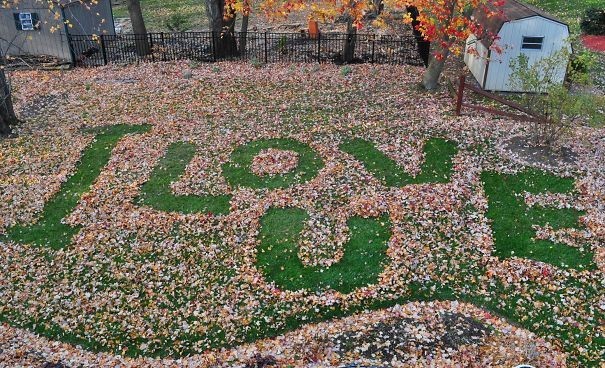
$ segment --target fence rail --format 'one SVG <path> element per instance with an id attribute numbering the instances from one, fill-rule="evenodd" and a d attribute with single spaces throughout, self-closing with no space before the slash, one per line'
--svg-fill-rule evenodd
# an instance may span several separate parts
<path id="1" fill-rule="evenodd" d="M 455 100 L 455 110 L 456 116 L 461 116 L 463 107 L 507 117 L 514 120 L 541 123 L 548 123 L 548 118 L 521 105 L 513 101 L 510 101 L 498 95 L 484 91 L 480 88 L 466 82 L 466 77 L 464 74 L 459 76 L 458 88 L 456 90 L 452 81 L 449 81 L 448 86 L 450 93 Z M 487 107 L 470 103 L 464 102 L 464 94 L 465 90 L 469 90 L 486 98 L 490 99 L 510 108 L 523 113 L 519 114 L 491 107 Z"/>
<path id="2" fill-rule="evenodd" d="M 71 35 L 69 39 L 75 66 L 98 66 L 113 63 L 129 63 L 178 60 L 187 59 L 205 62 L 221 60 L 240 60 L 264 62 L 342 62 L 343 49 L 348 35 L 332 33 L 311 37 L 307 32 L 295 33 L 279 33 L 259 32 L 235 33 L 232 38 L 231 47 L 226 53 L 216 44 L 224 40 L 211 32 L 184 32 L 180 33 L 149 33 L 145 35 L 126 34 L 93 36 L 89 35 Z M 380 36 L 368 34 L 357 34 L 354 39 L 355 47 L 352 62 L 425 65 L 428 59 L 428 43 L 423 41 L 412 35 L 406 36 Z"/>

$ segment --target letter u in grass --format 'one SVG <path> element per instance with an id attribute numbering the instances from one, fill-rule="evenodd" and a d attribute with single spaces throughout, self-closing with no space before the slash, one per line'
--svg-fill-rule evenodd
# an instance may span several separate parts
<path id="1" fill-rule="evenodd" d="M 295 290 L 306 289 L 315 291 L 331 289 L 344 293 L 349 293 L 358 288 L 376 283 L 387 261 L 386 251 L 391 234 L 390 227 L 390 222 L 387 215 L 374 218 L 351 217 L 347 222 L 350 232 L 350 239 L 345 245 L 344 253 L 341 259 L 329 267 L 319 266 L 305 266 L 298 256 L 298 245 L 305 223 L 309 217 L 306 211 L 298 208 L 270 208 L 261 220 L 260 243 L 257 254 L 256 264 L 269 282 L 273 282 L 280 288 L 284 290 Z"/>

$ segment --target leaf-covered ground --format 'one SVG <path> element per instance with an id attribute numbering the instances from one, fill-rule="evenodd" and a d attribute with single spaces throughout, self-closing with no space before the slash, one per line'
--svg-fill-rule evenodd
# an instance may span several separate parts
<path id="1" fill-rule="evenodd" d="M 576 160 L 553 167 L 532 167 L 507 148 L 511 137 L 525 134 L 522 125 L 483 116 L 452 117 L 448 96 L 420 92 L 416 85 L 420 70 L 412 67 L 355 65 L 346 77 L 333 65 L 273 65 L 259 69 L 246 64 L 221 63 L 195 68 L 191 80 L 181 77 L 185 64 L 157 64 L 51 73 L 22 72 L 15 79 L 19 107 L 28 110 L 35 103 L 56 96 L 60 102 L 21 126 L 19 138 L 0 141 L 0 317 L 9 324 L 1 325 L 0 361 L 34 366 L 39 359 L 77 366 L 114 366 L 120 361 L 130 366 L 232 366 L 274 361 L 278 365 L 332 365 L 359 360 L 379 364 L 492 366 L 531 363 L 537 366 L 599 365 L 605 353 L 604 327 L 605 299 L 605 131 L 583 127 L 565 142 Z"/>

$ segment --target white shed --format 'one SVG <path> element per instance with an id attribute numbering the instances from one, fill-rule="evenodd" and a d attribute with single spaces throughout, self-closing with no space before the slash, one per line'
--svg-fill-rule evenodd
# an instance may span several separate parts
<path id="1" fill-rule="evenodd" d="M 498 36 L 497 45 L 503 49 L 502 53 L 498 53 L 490 49 L 491 41 L 486 38 L 479 39 L 473 34 L 467 39 L 464 59 L 471 72 L 484 90 L 495 91 L 522 92 L 512 87 L 509 81 L 511 72 L 510 61 L 516 59 L 522 53 L 528 57 L 530 65 L 538 60 L 551 55 L 567 47 L 571 53 L 571 47 L 568 41 L 569 33 L 568 25 L 545 12 L 532 6 L 513 0 L 508 0 L 501 8 L 504 17 L 497 16 L 489 17 L 477 13 L 477 20 L 489 32 Z M 562 84 L 566 76 L 567 65 L 562 64 L 556 74 Z M 469 48 L 474 48 L 476 52 L 469 52 Z"/>

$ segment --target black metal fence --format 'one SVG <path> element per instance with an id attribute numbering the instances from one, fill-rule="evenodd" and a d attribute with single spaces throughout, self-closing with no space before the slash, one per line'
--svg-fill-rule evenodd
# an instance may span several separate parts
<path id="1" fill-rule="evenodd" d="M 264 62 L 343 62 L 343 49 L 348 36 L 344 34 L 330 33 L 322 34 L 312 37 L 306 32 L 290 33 L 248 32 L 246 34 L 234 33 L 232 51 L 225 54 L 217 45 L 217 39 L 212 32 L 185 32 L 181 33 L 150 33 L 146 35 L 125 34 L 96 36 L 86 35 L 71 35 L 69 39 L 75 66 L 98 66 L 113 63 L 127 63 L 189 59 L 204 62 L 223 60 L 240 60 Z M 381 36 L 366 34 L 357 34 L 355 38 L 355 47 L 352 62 L 425 65 L 428 59 L 428 42 L 420 41 L 414 35 L 398 36 Z"/>

